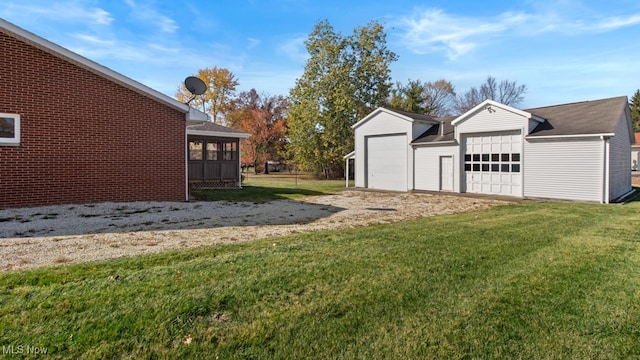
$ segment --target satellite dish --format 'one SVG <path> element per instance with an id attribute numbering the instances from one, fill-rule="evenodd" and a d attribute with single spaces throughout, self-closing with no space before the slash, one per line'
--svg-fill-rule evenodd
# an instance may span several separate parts
<path id="1" fill-rule="evenodd" d="M 190 76 L 186 78 L 184 82 L 185 86 L 194 96 L 201 95 L 207 90 L 207 87 L 205 83 L 200 78 L 192 76 Z"/>

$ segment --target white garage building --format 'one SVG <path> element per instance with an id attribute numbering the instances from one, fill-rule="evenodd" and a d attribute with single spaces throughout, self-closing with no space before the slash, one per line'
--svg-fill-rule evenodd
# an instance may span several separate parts
<path id="1" fill-rule="evenodd" d="M 630 148 L 634 140 L 627 97 L 606 99 L 521 110 L 488 100 L 459 117 L 440 118 L 383 108 L 379 108 L 352 126 L 355 133 L 355 151 L 347 156 L 355 160 L 355 187 L 400 191 L 420 190 L 460 192 L 503 195 L 525 198 L 549 198 L 610 203 L 631 192 Z"/>

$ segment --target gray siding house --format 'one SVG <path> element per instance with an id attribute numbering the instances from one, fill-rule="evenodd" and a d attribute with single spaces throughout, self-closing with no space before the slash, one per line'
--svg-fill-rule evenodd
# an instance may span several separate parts
<path id="1" fill-rule="evenodd" d="M 613 202 L 631 192 L 630 148 L 634 140 L 627 97 L 613 98 L 521 110 L 490 100 L 485 101 L 461 116 L 440 118 L 382 108 L 377 109 L 353 126 L 355 134 L 355 151 L 347 156 L 355 161 L 355 187 L 400 191 L 420 190 L 504 195 L 524 198 L 546 198 L 606 203 Z"/>

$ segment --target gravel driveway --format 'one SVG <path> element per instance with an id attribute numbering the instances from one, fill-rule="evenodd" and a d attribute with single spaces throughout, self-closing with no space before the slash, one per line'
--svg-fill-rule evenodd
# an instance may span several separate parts
<path id="1" fill-rule="evenodd" d="M 166 250 L 225 244 L 318 230 L 351 228 L 375 224 L 388 223 L 442 214 L 449 214 L 484 209 L 507 202 L 497 200 L 470 198 L 451 195 L 406 193 L 388 193 L 357 191 L 345 191 L 338 194 L 309 197 L 299 200 L 280 200 L 264 203 L 242 202 L 149 202 L 72 205 L 0 210 L 0 270 L 6 271 L 44 266 L 86 262 L 126 256 L 154 253 Z"/>

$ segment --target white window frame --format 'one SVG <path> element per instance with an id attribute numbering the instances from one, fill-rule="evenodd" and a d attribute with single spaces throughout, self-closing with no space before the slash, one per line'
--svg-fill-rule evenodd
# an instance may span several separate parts
<path id="1" fill-rule="evenodd" d="M 0 137 L 0 146 L 4 145 L 15 146 L 20 145 L 20 134 L 21 122 L 19 114 L 0 113 L 0 118 L 12 118 L 14 121 L 14 138 L 8 138 Z"/>

